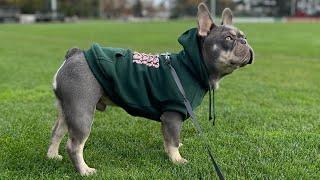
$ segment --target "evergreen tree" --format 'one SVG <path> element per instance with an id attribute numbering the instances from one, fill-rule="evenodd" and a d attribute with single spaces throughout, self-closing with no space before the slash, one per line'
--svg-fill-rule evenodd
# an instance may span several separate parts
<path id="1" fill-rule="evenodd" d="M 143 16 L 142 12 L 143 10 L 143 6 L 141 0 L 136 0 L 136 2 L 133 6 L 133 13 L 135 17 L 142 17 Z"/>

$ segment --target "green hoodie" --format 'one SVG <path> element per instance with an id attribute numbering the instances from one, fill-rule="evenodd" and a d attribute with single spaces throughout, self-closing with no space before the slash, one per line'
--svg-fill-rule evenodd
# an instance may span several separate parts
<path id="1" fill-rule="evenodd" d="M 184 100 L 171 74 L 168 64 L 164 55 L 157 55 L 153 56 L 135 52 L 127 49 L 104 47 L 94 44 L 90 49 L 84 52 L 87 61 L 93 73 L 103 88 L 107 96 L 117 105 L 123 108 L 130 114 L 134 116 L 139 116 L 159 121 L 163 112 L 168 111 L 173 111 L 181 113 L 185 119 L 189 118 L 184 104 Z M 176 71 L 181 81 L 187 97 L 190 102 L 193 109 L 199 106 L 209 88 L 207 71 L 201 56 L 200 49 L 198 45 L 197 30 L 196 28 L 188 30 L 177 39 L 184 49 L 178 53 L 170 55 L 171 64 Z"/>

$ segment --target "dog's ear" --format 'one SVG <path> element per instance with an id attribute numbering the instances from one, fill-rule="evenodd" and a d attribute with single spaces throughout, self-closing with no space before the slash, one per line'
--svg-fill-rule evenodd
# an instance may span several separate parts
<path id="1" fill-rule="evenodd" d="M 205 3 L 200 3 L 198 6 L 198 12 L 197 16 L 198 20 L 198 34 L 203 37 L 207 36 L 210 31 L 213 25 L 214 27 L 215 25 L 210 15 L 210 13 L 207 6 L 206 7 Z"/>
<path id="2" fill-rule="evenodd" d="M 227 8 L 225 8 L 222 14 L 222 25 L 232 25 L 233 23 L 233 15 L 231 9 Z"/>

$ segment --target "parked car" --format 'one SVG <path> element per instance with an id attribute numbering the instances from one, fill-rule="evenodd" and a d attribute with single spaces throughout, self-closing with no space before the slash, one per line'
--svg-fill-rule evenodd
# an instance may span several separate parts
<path id="1" fill-rule="evenodd" d="M 65 20 L 65 16 L 63 14 L 59 13 L 37 13 L 36 16 L 36 22 L 46 22 L 57 21 L 64 22 Z"/>
<path id="2" fill-rule="evenodd" d="M 0 22 L 17 22 L 19 21 L 20 9 L 16 8 L 17 7 L 7 6 L 0 6 Z"/>

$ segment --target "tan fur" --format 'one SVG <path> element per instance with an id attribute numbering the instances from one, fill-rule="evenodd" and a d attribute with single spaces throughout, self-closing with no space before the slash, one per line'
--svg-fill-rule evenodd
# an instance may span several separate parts
<path id="1" fill-rule="evenodd" d="M 235 30 L 231 30 L 230 33 L 231 35 L 236 36 L 237 34 Z"/>
<path id="2" fill-rule="evenodd" d="M 182 157 L 179 152 L 179 147 L 176 147 L 168 145 L 169 146 L 165 145 L 165 151 L 167 152 L 170 159 L 174 164 L 184 164 L 188 162 L 186 159 L 182 158 Z"/>
<path id="3" fill-rule="evenodd" d="M 204 3 L 200 3 L 198 7 L 198 24 L 199 28 L 198 30 L 198 34 L 203 37 L 207 36 L 210 30 L 211 26 L 213 23 L 213 22 L 210 15 L 209 11 L 207 7 Z"/>
<path id="4" fill-rule="evenodd" d="M 57 83 L 56 79 L 57 75 L 58 74 L 60 70 L 63 66 L 65 63 L 65 61 L 63 61 L 62 65 L 61 65 L 55 74 L 53 80 L 53 84 L 52 84 L 54 91 L 57 87 Z"/>
<path id="5" fill-rule="evenodd" d="M 61 106 L 59 102 L 57 102 L 58 113 L 58 117 L 56 123 L 54 127 L 55 131 L 53 131 L 53 132 L 50 145 L 47 153 L 47 157 L 50 159 L 62 160 L 62 156 L 60 155 L 59 154 L 59 148 L 61 141 L 67 130 L 67 127 L 64 121 L 64 117 L 62 111 Z"/>
<path id="6" fill-rule="evenodd" d="M 240 57 L 237 57 L 234 53 L 233 51 L 221 51 L 220 57 L 217 59 L 216 64 L 217 69 L 219 69 L 219 72 L 227 74 L 232 73 L 234 70 L 239 68 L 240 67 L 239 65 L 231 64 L 231 62 L 235 61 L 235 62 L 240 60 Z M 212 79 L 212 81 L 210 83 L 213 85 L 214 89 L 218 89 L 219 87 L 219 81 L 220 81 L 222 77 L 218 76 L 217 79 Z"/>
<path id="7" fill-rule="evenodd" d="M 77 160 L 78 160 L 77 165 L 78 166 L 77 168 L 81 176 L 88 176 L 94 174 L 96 171 L 96 169 L 92 168 L 89 167 L 84 160 L 83 155 L 83 151 L 85 143 L 87 139 L 87 138 L 80 144 L 73 144 L 70 138 L 69 137 L 67 144 L 67 148 L 72 150 L 75 155 Z"/>

